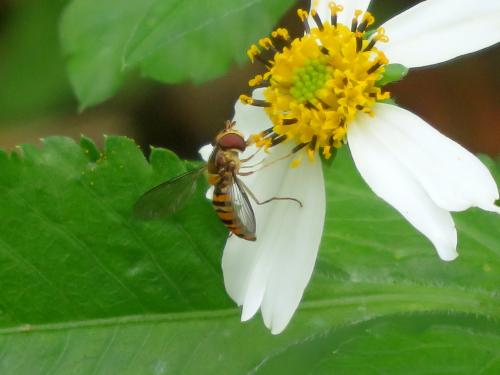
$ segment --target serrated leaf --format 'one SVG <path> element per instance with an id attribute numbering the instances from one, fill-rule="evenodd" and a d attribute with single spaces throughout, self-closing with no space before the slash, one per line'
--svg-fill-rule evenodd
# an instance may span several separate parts
<path id="1" fill-rule="evenodd" d="M 390 83 L 396 82 L 400 80 L 406 76 L 408 72 L 408 68 L 403 65 L 399 64 L 389 64 L 384 67 L 384 71 L 381 78 L 376 82 L 377 86 L 382 87 Z"/>
<path id="2" fill-rule="evenodd" d="M 42 150 L 26 145 L 13 154 L 0 153 L 0 195 L 2 202 L 0 221 L 0 344 L 1 374 L 90 373 L 148 374 L 153 373 L 215 374 L 226 373 L 348 373 L 353 367 L 361 374 L 382 366 L 392 373 L 456 371 L 459 375 L 498 369 L 500 300 L 497 292 L 500 281 L 500 225 L 497 215 L 476 210 L 454 215 L 459 233 L 459 259 L 449 264 L 439 260 L 431 244 L 369 190 L 359 177 L 345 148 L 339 151 L 332 166 L 325 168 L 328 202 L 325 232 L 314 276 L 299 311 L 283 334 L 272 337 L 258 318 L 244 324 L 239 321 L 239 312 L 225 294 L 219 265 L 226 231 L 204 197 L 204 183 L 185 210 L 166 220 L 142 223 L 131 218 L 133 203 L 144 190 L 186 170 L 187 164 L 166 150 L 153 149 L 149 164 L 132 140 L 111 136 L 98 159 L 88 138 L 79 145 L 66 138 L 46 138 Z"/>
<path id="3" fill-rule="evenodd" d="M 3 251 L 0 273 L 3 281 L 1 305 L 4 314 L 0 315 L 0 325 L 21 321 L 32 324 L 94 318 L 150 312 L 193 310 L 231 305 L 223 290 L 219 269 L 220 251 L 223 241 L 224 228 L 220 227 L 210 206 L 200 193 L 185 211 L 165 222 L 145 223 L 131 219 L 132 203 L 143 192 L 154 185 L 185 170 L 185 164 L 168 151 L 155 150 L 149 165 L 141 151 L 132 141 L 125 138 L 109 137 L 103 157 L 98 160 L 71 140 L 63 138 L 47 138 L 42 151 L 28 145 L 21 148 L 21 156 L 5 156 L 0 162 L 1 175 L 2 215 L 0 222 L 0 246 Z M 198 282 L 208 286 L 205 291 L 198 290 Z M 195 276 L 190 273 L 198 267 L 201 272 Z M 17 287 L 5 288 L 12 281 Z M 15 289 L 23 285 L 22 293 Z M 184 223 L 185 214 L 190 219 Z"/>
<path id="4" fill-rule="evenodd" d="M 146 76 L 165 82 L 174 83 L 189 80 L 199 83 L 223 74 L 234 61 L 241 62 L 246 59 L 245 52 L 249 45 L 270 31 L 278 19 L 293 2 L 289 0 L 263 1 L 224 0 L 217 3 L 173 0 L 149 0 L 143 1 L 119 0 L 73 0 L 64 13 L 60 31 L 63 48 L 68 60 L 68 69 L 71 81 L 82 107 L 94 105 L 110 97 L 118 90 L 127 72 L 137 67 Z"/>
<path id="5" fill-rule="evenodd" d="M 97 162 L 101 157 L 102 156 L 94 142 L 89 138 L 85 136 L 81 136 L 80 142 L 80 146 L 85 154 L 87 154 L 90 161 L 95 162 Z"/>

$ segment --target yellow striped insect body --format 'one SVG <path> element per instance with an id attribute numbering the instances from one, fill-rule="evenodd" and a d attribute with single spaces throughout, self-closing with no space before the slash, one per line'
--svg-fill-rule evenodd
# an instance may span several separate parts
<path id="1" fill-rule="evenodd" d="M 188 200 L 196 189 L 196 184 L 199 177 L 206 171 L 208 172 L 208 182 L 215 187 L 212 202 L 214 208 L 219 218 L 231 233 L 246 240 L 256 241 L 256 224 L 254 212 L 249 199 L 249 195 L 259 205 L 268 203 L 274 200 L 291 200 L 302 206 L 300 201 L 294 198 L 284 197 L 273 197 L 262 202 L 259 201 L 238 176 L 250 175 L 255 171 L 243 172 L 239 171 L 243 163 L 250 160 L 255 154 L 245 159 L 240 159 L 240 155 L 245 151 L 249 143 L 239 131 L 234 128 L 235 122 L 227 121 L 224 129 L 218 133 L 213 143 L 214 147 L 207 163 L 199 168 L 187 172 L 171 179 L 157 186 L 143 194 L 134 205 L 134 216 L 144 219 L 151 219 L 168 216 L 180 210 Z"/>
<path id="2" fill-rule="evenodd" d="M 254 213 L 247 194 L 247 189 L 238 177 L 241 163 L 240 154 L 246 150 L 247 142 L 242 134 L 234 128 L 235 122 L 226 121 L 225 129 L 218 133 L 214 141 L 214 149 L 206 165 L 175 177 L 157 186 L 143 194 L 134 205 L 134 216 L 144 219 L 151 219 L 168 216 L 180 210 L 196 189 L 197 181 L 204 171 L 208 171 L 208 182 L 214 186 L 213 206 L 219 218 L 230 231 L 239 237 L 248 240 L 255 241 L 256 226 Z M 245 175 L 253 173 L 248 171 Z"/>
<path id="3" fill-rule="evenodd" d="M 214 191 L 212 203 L 215 210 L 219 218 L 232 233 L 246 240 L 255 241 L 256 239 L 255 233 L 256 229 L 255 216 L 244 185 L 238 177 L 241 163 L 240 154 L 245 151 L 247 144 L 242 134 L 234 128 L 234 122 L 227 122 L 224 130 L 218 134 L 215 140 L 215 147 L 208 161 L 207 167 L 208 171 L 208 180 L 210 184 L 214 185 Z"/>

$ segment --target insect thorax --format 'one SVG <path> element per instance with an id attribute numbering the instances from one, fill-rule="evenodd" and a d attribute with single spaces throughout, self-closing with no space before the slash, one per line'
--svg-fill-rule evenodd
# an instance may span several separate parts
<path id="1" fill-rule="evenodd" d="M 239 150 L 233 149 L 224 151 L 219 149 L 215 152 L 214 152 L 208 162 L 207 168 L 208 170 L 208 182 L 213 185 L 222 184 L 229 184 L 232 180 L 234 175 L 238 173 L 240 166 Z"/>

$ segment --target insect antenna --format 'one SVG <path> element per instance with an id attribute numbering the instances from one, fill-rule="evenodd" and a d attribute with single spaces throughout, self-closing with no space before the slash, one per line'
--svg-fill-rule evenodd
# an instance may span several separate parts
<path id="1" fill-rule="evenodd" d="M 233 128 L 234 126 L 235 128 L 236 122 L 233 120 L 226 120 L 225 125 L 225 130 L 229 130 Z"/>

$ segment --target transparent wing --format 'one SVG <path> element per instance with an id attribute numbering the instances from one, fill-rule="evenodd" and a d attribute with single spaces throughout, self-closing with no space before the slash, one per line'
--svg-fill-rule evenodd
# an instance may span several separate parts
<path id="1" fill-rule="evenodd" d="M 244 186 L 236 175 L 233 174 L 233 183 L 229 191 L 232 206 L 236 215 L 241 221 L 243 225 L 249 233 L 255 234 L 256 228 L 255 216 L 250 202 Z"/>
<path id="2" fill-rule="evenodd" d="M 134 206 L 134 216 L 143 219 L 151 219 L 169 216 L 178 211 L 185 205 L 196 189 L 197 181 L 200 176 L 206 168 L 206 165 L 197 169 L 192 170 L 177 176 L 153 188 L 142 195 L 136 202 Z"/>

